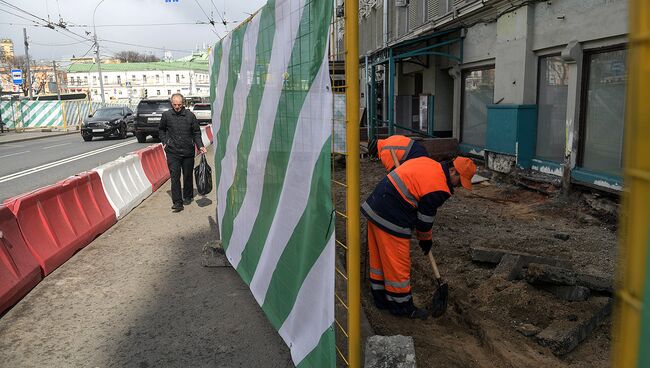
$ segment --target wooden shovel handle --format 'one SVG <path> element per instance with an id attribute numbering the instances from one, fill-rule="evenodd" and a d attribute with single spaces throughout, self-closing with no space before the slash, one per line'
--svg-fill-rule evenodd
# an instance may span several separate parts
<path id="1" fill-rule="evenodd" d="M 441 277 L 435 260 L 431 252 L 432 251 L 429 251 L 428 256 L 430 262 L 433 270 L 434 276 L 435 278 L 439 280 Z"/>

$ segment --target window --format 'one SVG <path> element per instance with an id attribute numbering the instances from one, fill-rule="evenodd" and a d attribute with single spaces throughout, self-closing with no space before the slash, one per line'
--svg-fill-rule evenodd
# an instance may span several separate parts
<path id="1" fill-rule="evenodd" d="M 144 73 L 143 75 L 143 83 L 146 83 L 147 81 L 147 77 Z"/>
<path id="2" fill-rule="evenodd" d="M 119 74 L 117 77 L 117 83 L 121 85 L 121 77 Z"/>
<path id="3" fill-rule="evenodd" d="M 159 84 L 160 82 L 160 77 L 157 73 L 155 76 L 156 83 Z"/>
<path id="4" fill-rule="evenodd" d="M 93 76 L 93 83 L 94 85 L 97 81 L 97 76 Z"/>
<path id="5" fill-rule="evenodd" d="M 538 114 L 537 133 L 536 156 L 542 159 L 558 162 L 563 161 L 565 153 L 566 129 L 566 116 L 569 72 L 568 65 L 558 56 L 548 56 L 539 58 L 538 93 Z"/>
<path id="6" fill-rule="evenodd" d="M 462 95 L 462 105 L 461 142 L 481 147 L 485 146 L 486 139 L 487 117 L 487 105 L 493 103 L 494 95 L 494 82 L 495 70 L 493 66 L 487 69 L 474 70 L 463 72 L 462 81 L 463 92 Z"/>
<path id="7" fill-rule="evenodd" d="M 176 83 L 179 83 L 180 82 L 180 78 L 179 74 L 176 74 Z"/>
<path id="8" fill-rule="evenodd" d="M 132 75 L 132 81 L 135 81 L 136 80 L 136 76 L 134 75 Z"/>
<path id="9" fill-rule="evenodd" d="M 166 74 L 166 82 L 169 83 L 170 83 L 171 79 L 170 81 L 170 74 Z"/>
<path id="10" fill-rule="evenodd" d="M 86 76 L 84 76 L 84 84 L 86 84 L 87 86 L 88 82 L 88 77 Z"/>
<path id="11" fill-rule="evenodd" d="M 122 95 L 122 90 L 119 90 L 118 93 L 120 95 Z"/>
<path id="12" fill-rule="evenodd" d="M 167 94 L 170 95 L 172 94 L 172 91 L 171 90 L 167 90 Z"/>
<path id="13" fill-rule="evenodd" d="M 621 48 L 588 53 L 587 52 L 584 63 L 586 69 L 584 74 L 585 83 L 583 91 L 583 110 L 581 114 L 582 149 L 581 162 L 583 167 L 589 170 L 615 175 L 621 175 L 625 108 L 626 70 L 626 63 L 627 51 Z"/>
<path id="14" fill-rule="evenodd" d="M 77 84 L 80 85 L 81 85 L 81 78 L 79 77 L 77 77 Z"/>
<path id="15" fill-rule="evenodd" d="M 161 91 L 159 90 L 157 90 L 156 93 L 157 95 L 161 95 Z"/>

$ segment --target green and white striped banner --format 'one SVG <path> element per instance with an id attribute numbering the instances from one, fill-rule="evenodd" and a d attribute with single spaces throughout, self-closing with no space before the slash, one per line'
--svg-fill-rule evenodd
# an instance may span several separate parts
<path id="1" fill-rule="evenodd" d="M 211 101 L 213 105 L 213 128 L 216 134 L 214 171 L 216 176 L 217 212 L 223 246 L 229 261 L 247 284 L 273 326 L 289 346 L 294 364 L 299 367 L 334 367 L 336 363 L 334 321 L 334 228 L 332 215 L 330 158 L 333 108 L 327 55 L 333 0 L 270 0 L 255 16 L 240 26 L 212 48 L 210 59 Z"/>
<path id="2" fill-rule="evenodd" d="M 59 127 L 64 127 L 63 105 L 65 110 L 65 119 L 67 126 L 79 125 L 92 112 L 102 107 L 119 106 L 126 106 L 126 104 L 110 102 L 109 103 L 93 102 L 85 100 L 49 101 L 36 101 L 22 100 L 20 101 L 4 101 L 0 102 L 0 115 L 7 129 L 14 129 L 16 125 L 25 129 L 34 128 Z"/>
<path id="3" fill-rule="evenodd" d="M 61 101 L 5 101 L 0 104 L 0 110 L 2 114 L 2 119 L 9 128 L 14 128 L 17 121 L 19 126 L 26 128 L 36 128 L 62 126 Z"/>

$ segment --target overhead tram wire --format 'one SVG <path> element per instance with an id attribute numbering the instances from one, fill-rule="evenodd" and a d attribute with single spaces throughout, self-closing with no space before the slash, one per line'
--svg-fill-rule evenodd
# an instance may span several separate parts
<path id="1" fill-rule="evenodd" d="M 105 39 L 100 39 L 100 41 L 118 44 L 131 46 L 145 48 L 145 49 L 162 50 L 181 52 L 193 52 L 193 50 L 186 50 L 176 49 L 164 48 L 149 46 L 143 45 L 124 42 Z"/>
<path id="2" fill-rule="evenodd" d="M 204 14 L 212 26 L 212 30 L 215 35 L 220 38 L 222 38 L 221 37 L 216 30 L 214 19 L 207 14 L 201 5 L 198 0 L 195 0 L 196 3 Z"/>

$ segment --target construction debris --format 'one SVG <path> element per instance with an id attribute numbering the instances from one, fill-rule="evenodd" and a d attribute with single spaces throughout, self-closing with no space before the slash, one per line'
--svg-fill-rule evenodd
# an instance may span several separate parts
<path id="1" fill-rule="evenodd" d="M 575 321 L 564 321 L 566 320 L 555 321 L 549 326 L 535 336 L 534 338 L 536 342 L 545 347 L 549 347 L 554 354 L 559 356 L 567 354 L 580 344 L 611 312 L 612 306 L 612 298 L 598 298 L 599 307 L 596 313 L 589 318 Z"/>
<path id="2" fill-rule="evenodd" d="M 380 336 L 376 335 L 371 337 L 367 340 L 365 352 L 365 360 L 364 367 L 369 368 L 416 368 L 416 364 L 414 343 L 412 337 L 399 335 L 393 336 Z"/>

